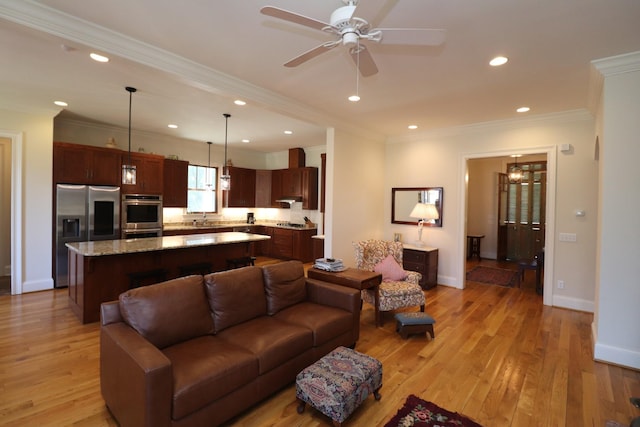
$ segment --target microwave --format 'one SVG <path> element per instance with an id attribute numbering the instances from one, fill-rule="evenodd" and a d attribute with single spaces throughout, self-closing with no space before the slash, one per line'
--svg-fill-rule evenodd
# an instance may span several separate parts
<path id="1" fill-rule="evenodd" d="M 124 235 L 126 230 L 155 229 L 162 229 L 162 211 L 163 207 L 162 202 L 162 195 L 126 194 L 122 196 L 121 206 L 122 230 Z"/>

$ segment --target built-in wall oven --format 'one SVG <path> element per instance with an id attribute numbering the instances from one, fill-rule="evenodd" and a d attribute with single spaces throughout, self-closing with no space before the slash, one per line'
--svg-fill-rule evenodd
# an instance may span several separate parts
<path id="1" fill-rule="evenodd" d="M 162 236 L 162 195 L 123 194 L 122 197 L 121 207 L 122 211 L 122 239 L 149 237 L 157 237 Z"/>

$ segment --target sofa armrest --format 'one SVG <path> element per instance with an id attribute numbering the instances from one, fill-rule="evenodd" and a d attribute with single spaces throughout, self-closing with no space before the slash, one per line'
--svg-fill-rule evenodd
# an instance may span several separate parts
<path id="1" fill-rule="evenodd" d="M 360 314 L 361 301 L 360 291 L 356 289 L 323 281 L 306 278 L 307 288 L 307 297 L 308 301 L 338 308 L 354 313 Z"/>
<path id="2" fill-rule="evenodd" d="M 124 323 L 120 322 L 101 326 L 100 343 L 100 378 L 102 395 L 108 407 L 121 426 L 171 426 L 173 383 L 171 362 L 161 351 Z"/>

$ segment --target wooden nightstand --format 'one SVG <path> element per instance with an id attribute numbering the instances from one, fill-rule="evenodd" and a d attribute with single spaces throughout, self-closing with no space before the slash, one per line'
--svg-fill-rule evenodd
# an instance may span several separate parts
<path id="1" fill-rule="evenodd" d="M 431 289 L 437 285 L 438 255 L 438 249 L 430 247 L 421 247 L 408 244 L 403 244 L 403 268 L 406 270 L 418 272 L 422 274 L 422 278 L 419 285 L 424 289 Z"/>

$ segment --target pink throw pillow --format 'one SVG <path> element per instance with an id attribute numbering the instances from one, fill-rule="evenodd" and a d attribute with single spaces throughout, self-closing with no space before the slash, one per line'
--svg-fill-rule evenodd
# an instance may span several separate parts
<path id="1" fill-rule="evenodd" d="M 388 255 L 384 260 L 379 263 L 374 267 L 374 271 L 382 274 L 383 281 L 400 281 L 406 278 L 406 274 L 402 267 L 400 266 L 392 255 Z"/>

